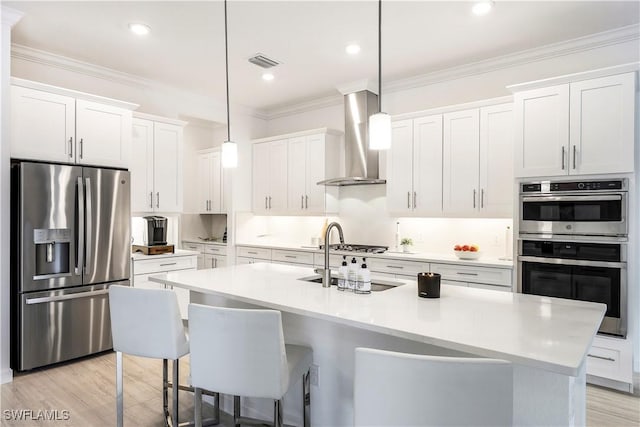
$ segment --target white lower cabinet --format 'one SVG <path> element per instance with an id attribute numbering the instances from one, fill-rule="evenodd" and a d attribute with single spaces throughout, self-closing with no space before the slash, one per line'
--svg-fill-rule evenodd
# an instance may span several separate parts
<path id="1" fill-rule="evenodd" d="M 251 264 L 261 262 L 271 262 L 271 249 L 266 248 L 252 247 L 242 246 L 238 246 L 236 250 L 236 264 Z"/>
<path id="2" fill-rule="evenodd" d="M 633 382 L 632 344 L 630 340 L 599 335 L 594 338 L 592 346 L 587 355 L 587 375 L 606 379 L 626 384 L 630 386 Z M 590 382 L 600 384 L 601 382 L 594 378 L 588 378 Z M 631 391 L 622 387 L 616 387 L 627 391 Z"/>
<path id="3" fill-rule="evenodd" d="M 226 244 L 212 243 L 198 243 L 187 241 L 182 241 L 182 248 L 185 249 L 200 252 L 197 256 L 197 269 L 205 269 L 225 267 L 227 264 L 227 248 Z"/>
<path id="4" fill-rule="evenodd" d="M 311 252 L 301 252 L 286 250 L 273 249 L 271 258 L 272 262 L 279 262 L 285 264 L 314 267 L 314 254 Z"/>
<path id="5" fill-rule="evenodd" d="M 137 287 L 151 289 L 158 289 L 165 288 L 164 285 L 150 281 L 149 278 L 154 275 L 174 271 L 196 270 L 197 266 L 197 255 L 183 255 L 177 254 L 172 256 L 162 256 L 155 258 L 151 255 L 143 258 L 138 257 L 133 259 L 132 266 L 132 286 Z M 169 287 L 176 293 L 182 318 L 188 319 L 189 290 Z"/>

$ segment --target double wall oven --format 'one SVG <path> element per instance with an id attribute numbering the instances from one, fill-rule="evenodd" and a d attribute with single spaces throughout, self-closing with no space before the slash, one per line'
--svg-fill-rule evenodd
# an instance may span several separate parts
<path id="1" fill-rule="evenodd" d="M 627 289 L 628 191 L 626 178 L 597 181 L 546 181 L 521 184 L 518 253 L 519 272 L 518 290 L 523 293 L 604 303 L 607 307 L 605 317 L 599 329 L 599 333 L 625 337 L 627 330 Z"/>

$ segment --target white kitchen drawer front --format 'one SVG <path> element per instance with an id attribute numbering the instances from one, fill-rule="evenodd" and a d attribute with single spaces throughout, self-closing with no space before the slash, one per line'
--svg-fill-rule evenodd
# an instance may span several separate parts
<path id="1" fill-rule="evenodd" d="M 341 265 L 343 257 L 342 255 L 330 254 L 330 258 L 329 262 L 332 269 L 338 269 Z M 313 253 L 314 267 L 319 267 L 324 268 L 324 253 Z M 348 262 L 351 260 L 349 258 Z"/>
<path id="2" fill-rule="evenodd" d="M 195 251 L 202 253 L 204 249 L 204 245 L 200 243 L 196 243 L 183 241 L 182 246 L 183 250 L 184 249 Z"/>
<path id="3" fill-rule="evenodd" d="M 632 350 L 630 341 L 621 339 L 607 338 L 596 336 L 592 346 L 589 350 L 587 356 L 587 374 L 600 377 L 631 384 L 633 380 L 632 363 Z"/>
<path id="4" fill-rule="evenodd" d="M 221 255 L 226 256 L 227 252 L 227 250 L 226 246 L 212 245 L 207 244 L 205 245 L 204 246 L 204 253 L 206 254 L 217 255 Z"/>
<path id="5" fill-rule="evenodd" d="M 155 260 L 148 259 L 142 260 L 134 260 L 134 272 L 136 275 L 141 274 L 189 269 L 197 269 L 197 256 L 193 256 L 179 257 L 165 257 Z"/>
<path id="6" fill-rule="evenodd" d="M 272 252 L 272 261 L 276 261 L 288 263 L 303 264 L 312 266 L 314 263 L 314 254 L 310 252 L 299 252 L 283 250 L 278 250 L 274 249 Z"/>
<path id="7" fill-rule="evenodd" d="M 494 290 L 504 292 L 510 292 L 512 291 L 510 286 L 494 285 L 485 284 L 477 283 L 468 283 L 468 287 L 472 288 Z"/>
<path id="8" fill-rule="evenodd" d="M 510 269 L 505 269 L 486 267 L 478 267 L 465 265 L 445 264 L 431 263 L 431 272 L 442 274 L 442 279 L 499 285 L 507 286 L 511 286 L 511 278 L 512 274 Z"/>
<path id="9" fill-rule="evenodd" d="M 237 248 L 237 257 L 244 257 L 258 259 L 266 260 L 271 261 L 271 249 L 251 247 L 241 247 L 241 246 Z"/>
<path id="10" fill-rule="evenodd" d="M 421 272 L 429 272 L 429 263 L 423 262 L 405 261 L 377 258 L 367 258 L 367 265 L 371 271 L 390 273 L 405 276 L 415 276 L 414 279 L 417 279 L 417 274 Z M 361 262 L 361 256 L 358 261 Z"/>

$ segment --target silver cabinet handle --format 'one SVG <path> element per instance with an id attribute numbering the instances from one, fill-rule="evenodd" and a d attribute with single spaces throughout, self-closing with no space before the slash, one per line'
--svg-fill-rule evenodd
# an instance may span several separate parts
<path id="1" fill-rule="evenodd" d="M 289 255 L 285 255 L 285 258 L 297 259 L 297 256 Z"/>
<path id="2" fill-rule="evenodd" d="M 413 208 L 416 209 L 417 205 L 417 194 L 414 190 L 413 197 Z"/>
<path id="3" fill-rule="evenodd" d="M 304 209 L 304 197 L 305 196 L 301 195 L 301 209 Z"/>
<path id="4" fill-rule="evenodd" d="M 153 192 L 150 192 L 150 206 L 148 207 L 153 208 Z"/>
<path id="5" fill-rule="evenodd" d="M 70 137 L 69 140 L 69 145 L 70 149 L 69 156 L 71 158 L 73 158 L 73 137 Z"/>
<path id="6" fill-rule="evenodd" d="M 484 194 L 485 190 L 483 189 L 481 189 L 481 200 L 480 207 L 483 208 L 484 208 Z"/>
<path id="7" fill-rule="evenodd" d="M 42 303 L 53 302 L 75 299 L 87 297 L 99 296 L 100 295 L 108 294 L 108 289 L 102 289 L 104 290 L 89 291 L 57 296 L 45 297 L 34 298 L 30 298 L 26 300 L 26 304 L 29 305 Z"/>
<path id="8" fill-rule="evenodd" d="M 254 251 L 247 251 L 248 255 L 249 254 L 257 255 L 258 253 Z"/>
<path id="9" fill-rule="evenodd" d="M 469 273 L 461 272 L 457 272 L 455 273 L 459 275 L 472 276 L 478 276 L 478 273 Z"/>
<path id="10" fill-rule="evenodd" d="M 398 269 L 403 269 L 405 268 L 401 266 L 388 265 L 385 267 L 389 268 Z"/>
<path id="11" fill-rule="evenodd" d="M 80 143 L 80 154 L 79 152 L 80 159 L 83 159 L 83 138 L 81 138 Z"/>
<path id="12" fill-rule="evenodd" d="M 410 201 L 411 197 L 411 196 L 410 192 L 407 192 L 407 208 L 410 209 L 411 207 Z"/>
<path id="13" fill-rule="evenodd" d="M 213 268 L 217 268 L 217 258 L 212 258 Z"/>
<path id="14" fill-rule="evenodd" d="M 576 146 L 574 143 L 573 148 L 573 168 L 575 171 L 576 167 Z"/>
<path id="15" fill-rule="evenodd" d="M 308 209 L 308 195 L 305 195 L 305 209 Z"/>
<path id="16" fill-rule="evenodd" d="M 268 209 L 268 198 L 269 197 L 265 196 L 265 210 Z"/>
<path id="17" fill-rule="evenodd" d="M 561 162 L 562 170 L 566 169 L 565 168 L 565 148 L 566 147 L 562 146 L 562 155 Z"/>
<path id="18" fill-rule="evenodd" d="M 177 263 L 178 262 L 174 262 L 170 263 L 166 263 L 160 264 L 161 267 L 168 266 L 176 265 Z"/>
<path id="19" fill-rule="evenodd" d="M 271 198 L 272 200 L 271 196 L 268 197 L 269 205 L 269 209 L 273 208 L 272 207 L 271 202 Z"/>
<path id="20" fill-rule="evenodd" d="M 590 354 L 589 354 L 586 356 L 599 359 L 607 361 L 615 362 L 615 359 L 610 357 L 606 357 Z"/>
<path id="21" fill-rule="evenodd" d="M 159 192 L 156 193 L 157 198 L 156 203 L 156 207 L 159 208 Z"/>
<path id="22" fill-rule="evenodd" d="M 473 189 L 473 207 L 475 210 L 476 206 L 476 189 Z"/>

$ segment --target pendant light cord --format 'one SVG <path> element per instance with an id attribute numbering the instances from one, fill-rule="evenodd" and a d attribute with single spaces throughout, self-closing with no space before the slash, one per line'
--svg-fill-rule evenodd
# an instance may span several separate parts
<path id="1" fill-rule="evenodd" d="M 381 18 L 382 12 L 382 0 L 379 0 L 378 9 L 378 80 L 379 78 L 378 85 L 378 102 L 379 112 L 382 112 L 381 103 L 381 90 L 382 84 L 381 47 L 381 32 L 382 16 Z"/>
<path id="2" fill-rule="evenodd" d="M 231 141 L 230 134 L 230 111 L 229 104 L 230 106 L 229 97 L 229 76 L 228 43 L 227 4 L 227 0 L 224 0 L 224 21 L 225 43 L 225 66 L 226 86 L 226 90 L 227 124 L 227 141 Z"/>

